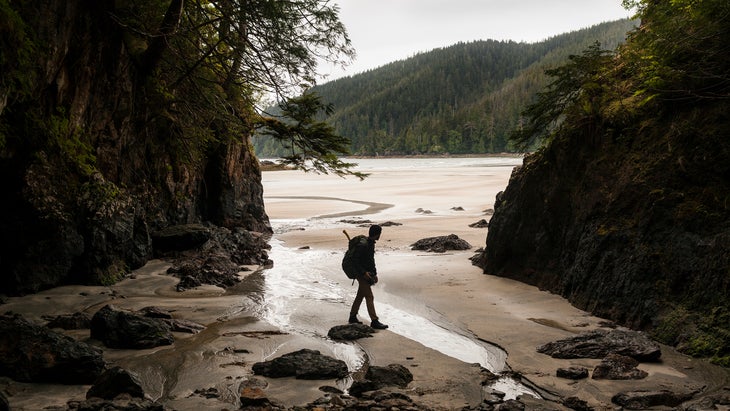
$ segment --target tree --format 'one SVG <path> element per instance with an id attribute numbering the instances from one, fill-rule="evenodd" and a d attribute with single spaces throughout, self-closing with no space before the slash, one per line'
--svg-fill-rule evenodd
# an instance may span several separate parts
<path id="1" fill-rule="evenodd" d="M 599 100 L 605 81 L 604 76 L 608 61 L 613 57 L 612 51 L 602 50 L 599 43 L 595 43 L 580 55 L 571 55 L 567 64 L 557 68 L 546 70 L 545 73 L 555 78 L 544 90 L 538 93 L 536 101 L 528 106 L 523 112 L 526 122 L 516 129 L 510 137 L 518 149 L 527 150 L 537 139 L 547 139 L 557 131 L 568 116 L 579 117 L 589 119 L 596 116 L 599 110 Z"/>
<path id="2" fill-rule="evenodd" d="M 322 98 L 310 92 L 305 92 L 301 97 L 292 98 L 280 104 L 283 120 L 271 117 L 261 119 L 259 126 L 263 135 L 272 137 L 284 145 L 292 153 L 283 157 L 283 163 L 305 171 L 313 171 L 326 174 L 331 171 L 340 176 L 352 175 L 361 179 L 365 178 L 366 174 L 349 170 L 357 164 L 343 162 L 338 158 L 338 154 L 345 155 L 349 154 L 349 139 L 336 134 L 333 127 L 325 122 L 313 120 L 320 111 L 329 116 L 333 109 L 332 105 L 323 103 Z"/>
<path id="3" fill-rule="evenodd" d="M 308 99 L 287 103 L 288 97 L 316 84 L 318 59 L 344 64 L 355 54 L 344 26 L 339 20 L 337 7 L 324 0 L 171 0 L 166 2 L 157 0 L 152 2 L 130 1 L 114 11 L 115 20 L 125 29 L 125 41 L 139 72 L 139 82 L 146 84 L 149 95 L 159 101 L 158 115 L 169 118 L 180 125 L 178 142 L 188 148 L 233 138 L 245 140 L 259 121 L 258 106 L 268 95 L 293 106 L 300 106 Z M 316 142 L 311 143 L 319 149 L 308 150 L 300 155 L 313 157 L 317 165 L 328 167 L 340 167 L 345 165 L 329 159 L 335 152 Z M 297 115 L 316 112 L 298 110 Z M 295 121 L 304 121 L 300 116 Z"/>

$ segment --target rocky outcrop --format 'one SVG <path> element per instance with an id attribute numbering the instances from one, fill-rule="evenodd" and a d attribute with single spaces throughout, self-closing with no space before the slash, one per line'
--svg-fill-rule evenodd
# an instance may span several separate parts
<path id="1" fill-rule="evenodd" d="M 639 361 L 650 362 L 660 361 L 661 351 L 659 345 L 652 341 L 643 334 L 638 332 L 617 330 L 603 330 L 599 329 L 582 333 L 576 336 L 548 343 L 537 347 L 536 351 L 557 358 L 567 359 L 576 358 L 603 358 L 611 354 L 616 354 L 633 358 Z"/>
<path id="2" fill-rule="evenodd" d="M 666 344 L 707 347 L 707 341 L 714 341 L 714 348 L 694 354 L 727 356 L 730 340 L 720 331 L 730 326 L 730 284 L 727 274 L 730 270 L 730 209 L 727 195 L 730 191 L 730 154 L 721 125 L 693 134 L 685 123 L 682 132 L 659 128 L 631 129 L 619 138 L 612 130 L 576 130 L 570 135 L 561 136 L 540 151 L 525 157 L 523 165 L 514 169 L 507 188 L 497 196 L 484 251 L 473 261 L 488 274 L 513 278 L 563 296 L 576 306 L 629 327 L 651 331 Z M 698 111 L 683 114 L 687 123 L 727 122 L 722 118 Z M 653 119 L 653 124 L 669 126 L 676 118 Z"/>
<path id="3" fill-rule="evenodd" d="M 28 382 L 44 382 L 64 384 L 90 384 L 102 374 L 106 365 L 101 350 L 83 342 L 79 342 L 69 337 L 44 327 L 31 323 L 17 315 L 1 315 L 0 320 L 0 375 L 8 376 L 17 381 Z"/>
<path id="4" fill-rule="evenodd" d="M 272 232 L 264 208 L 260 171 L 244 130 L 238 130 L 234 136 L 211 126 L 204 138 L 196 140 L 185 134 L 192 127 L 186 117 L 162 103 L 170 91 L 140 68 L 133 47 L 145 45 L 130 43 L 120 18 L 125 12 L 118 3 L 92 3 L 73 0 L 60 3 L 50 1 L 14 3 L 11 7 L 22 23 L 13 26 L 15 36 L 38 46 L 22 82 L 24 89 L 1 90 L 12 93 L 0 108 L 4 139 L 0 145 L 0 209 L 4 210 L 0 218 L 0 289 L 7 294 L 25 294 L 67 283 L 111 284 L 156 255 L 156 245 L 165 252 L 167 245 L 162 239 L 155 245 L 151 238 L 171 226 L 205 222 L 229 229 L 232 236 L 237 230 L 265 234 Z M 265 249 L 250 251 L 264 261 Z"/>

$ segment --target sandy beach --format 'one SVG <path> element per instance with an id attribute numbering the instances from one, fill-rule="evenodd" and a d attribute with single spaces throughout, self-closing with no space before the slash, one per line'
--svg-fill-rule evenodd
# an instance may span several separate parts
<path id="1" fill-rule="evenodd" d="M 318 175 L 303 175 L 296 171 L 265 172 L 264 182 L 267 211 L 272 221 L 305 218 L 325 217 L 338 213 L 370 220 L 375 223 L 395 222 L 403 225 L 386 227 L 376 247 L 376 261 L 381 281 L 375 288 L 376 308 L 382 293 L 408 300 L 422 302 L 453 323 L 459 324 L 479 338 L 503 348 L 507 353 L 507 367 L 541 388 L 541 394 L 550 398 L 552 393 L 562 397 L 576 396 L 598 409 L 616 409 L 609 399 L 620 391 L 668 389 L 699 392 L 703 388 L 722 386 L 729 382 L 727 371 L 677 353 L 670 347 L 662 346 L 663 362 L 656 364 L 642 364 L 638 367 L 650 373 L 646 379 L 631 381 L 586 380 L 575 381 L 555 377 L 556 369 L 579 365 L 592 370 L 601 360 L 584 359 L 566 360 L 553 358 L 536 352 L 537 346 L 599 327 L 604 321 L 572 306 L 563 298 L 513 280 L 483 274 L 469 259 L 477 248 L 485 245 L 487 230 L 468 227 L 475 221 L 491 218 L 485 211 L 493 208 L 496 194 L 505 188 L 513 167 L 506 166 L 374 171 L 365 181 Z M 424 394 L 414 399 L 428 405 L 453 409 L 477 401 L 479 393 L 465 387 L 476 380 L 473 367 L 437 353 L 419 344 L 414 344 L 398 334 L 397 318 L 389 317 L 389 312 L 378 312 L 384 321 L 392 326 L 388 331 L 379 332 L 375 338 L 360 341 L 374 365 L 385 365 L 392 362 L 409 365 L 407 358 L 415 358 L 413 391 Z M 296 230 L 277 235 L 288 247 L 345 251 L 341 225 L 328 228 Z M 474 245 L 472 250 L 435 254 L 411 250 L 411 244 L 422 238 L 454 234 Z M 372 213 L 367 206 L 353 201 L 391 204 Z M 354 226 L 347 231 L 353 234 L 366 233 L 366 229 Z M 333 256 L 331 270 L 337 271 L 337 258 Z M 340 314 L 343 323 L 348 313 L 344 306 Z M 422 214 L 419 209 L 430 210 L 432 214 Z"/>
<path id="2" fill-rule="evenodd" d="M 30 296 L 9 298 L 2 311 L 13 311 L 40 323 L 46 315 L 84 311 L 91 314 L 107 303 L 134 310 L 153 305 L 172 311 L 176 317 L 202 323 L 208 328 L 196 335 L 177 334 L 174 346 L 144 350 L 105 350 L 105 360 L 141 374 L 148 396 L 178 410 L 222 409 L 236 403 L 237 390 L 243 383 L 262 385 L 267 396 L 289 406 L 304 405 L 324 395 L 318 388 L 326 384 L 346 389 L 349 381 L 303 381 L 292 378 L 270 379 L 252 376 L 251 364 L 307 347 L 345 360 L 354 372 L 364 361 L 371 365 L 403 364 L 412 372 L 414 380 L 403 392 L 417 402 L 436 409 L 458 409 L 479 404 L 483 396 L 481 366 L 469 350 L 483 342 L 502 349 L 494 362 L 504 364 L 494 372 L 510 370 L 522 375 L 522 388 L 502 387 L 518 396 L 525 388 L 547 399 L 576 396 L 598 410 L 616 410 L 610 398 L 620 391 L 669 389 L 684 392 L 706 392 L 730 383 L 728 371 L 679 354 L 669 347 L 662 347 L 663 362 L 638 366 L 650 374 L 644 380 L 616 381 L 586 379 L 575 381 L 555 377 L 556 369 L 579 365 L 592 370 L 599 360 L 558 360 L 536 352 L 536 346 L 600 327 L 603 320 L 575 308 L 562 298 L 516 281 L 484 274 L 468 260 L 485 243 L 487 228 L 473 228 L 468 225 L 489 218 L 496 194 L 505 188 L 517 159 L 503 159 L 477 166 L 440 164 L 434 167 L 425 160 L 413 167 L 399 167 L 397 159 L 367 162 L 370 176 L 364 180 L 288 170 L 262 172 L 266 209 L 275 230 L 272 245 L 273 269 L 244 272 L 240 285 L 228 290 L 207 286 L 181 293 L 174 292 L 175 279 L 165 274 L 169 263 L 154 260 L 120 283 L 110 287 L 62 287 Z M 347 245 L 343 230 L 353 235 L 367 232 L 367 221 L 386 225 L 375 250 L 380 282 L 373 288 L 379 316 L 390 328 L 350 344 L 334 343 L 325 336 L 329 328 L 346 323 L 355 288 L 340 270 L 340 262 Z M 25 410 L 64 405 L 69 398 L 82 399 L 89 386 L 27 385 L 0 378 L 0 388 L 9 393 L 12 409 Z M 473 249 L 439 254 L 411 250 L 411 245 L 421 238 L 455 234 L 472 244 Z M 82 340 L 88 338 L 88 329 L 69 333 Z M 199 393 L 212 387 L 219 394 L 213 399 Z M 519 397 L 530 408 L 531 394 Z M 359 316 L 368 323 L 364 303 Z M 556 402 L 553 409 L 568 409 Z"/>

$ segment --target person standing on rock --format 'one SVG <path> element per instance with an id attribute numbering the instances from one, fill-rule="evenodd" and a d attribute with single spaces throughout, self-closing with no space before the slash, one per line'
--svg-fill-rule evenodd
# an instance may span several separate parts
<path id="1" fill-rule="evenodd" d="M 380 322 L 376 313 L 372 288 L 373 285 L 378 282 L 377 273 L 374 256 L 375 250 L 375 243 L 380 237 L 382 231 L 382 227 L 378 225 L 372 225 L 369 229 L 369 233 L 366 241 L 361 241 L 357 243 L 353 255 L 354 265 L 356 266 L 358 287 L 357 293 L 352 305 L 348 322 L 351 323 L 361 323 L 357 317 L 363 299 L 365 299 L 367 309 L 371 322 L 371 327 L 375 329 L 386 329 L 388 326 Z"/>

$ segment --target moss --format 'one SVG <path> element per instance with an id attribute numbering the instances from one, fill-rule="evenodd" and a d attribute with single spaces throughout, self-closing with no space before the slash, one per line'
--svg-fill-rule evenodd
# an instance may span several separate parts
<path id="1" fill-rule="evenodd" d="M 712 309 L 705 315 L 691 311 L 681 306 L 675 308 L 672 312 L 664 316 L 652 332 L 652 337 L 663 343 L 676 346 L 679 352 L 695 357 L 707 358 L 713 363 L 730 368 L 730 312 L 726 306 L 719 306 Z"/>
<path id="2" fill-rule="evenodd" d="M 115 260 L 110 265 L 105 268 L 99 268 L 95 269 L 95 282 L 100 285 L 109 286 L 114 284 L 123 279 L 129 271 L 128 268 L 124 262 L 120 260 Z"/>

